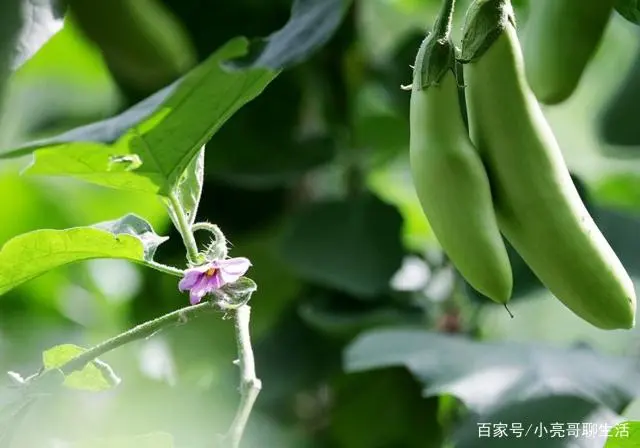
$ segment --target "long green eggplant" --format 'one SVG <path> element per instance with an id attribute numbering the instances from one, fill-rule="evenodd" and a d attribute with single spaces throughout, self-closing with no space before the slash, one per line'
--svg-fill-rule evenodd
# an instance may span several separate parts
<path id="1" fill-rule="evenodd" d="M 455 74 L 455 48 L 449 37 L 449 24 L 445 22 L 452 12 L 453 2 L 445 2 L 445 6 L 433 33 L 424 40 L 418 52 L 415 63 L 410 106 L 410 165 L 415 188 L 424 212 L 439 243 L 455 267 L 471 286 L 498 303 L 505 303 L 510 299 L 512 287 L 512 273 L 506 249 L 499 230 L 493 206 L 489 181 L 482 162 L 471 142 L 463 121 L 458 99 L 458 84 Z"/>
<path id="2" fill-rule="evenodd" d="M 496 213 L 501 231 L 549 291 L 577 315 L 597 327 L 604 329 L 629 329 L 635 325 L 636 298 L 633 284 L 625 269 L 589 214 L 572 182 L 560 148 L 535 96 L 527 84 L 523 58 L 516 31 L 512 7 L 508 0 L 476 0 L 467 13 L 462 48 L 471 139 L 485 162 L 493 188 Z"/>
<path id="3" fill-rule="evenodd" d="M 614 7 L 614 0 L 536 0 L 530 2 L 529 13 L 521 42 L 524 56 L 526 76 L 531 88 L 540 102 L 547 104 L 557 104 L 569 98 L 576 88 L 588 64 L 597 50 Z"/>

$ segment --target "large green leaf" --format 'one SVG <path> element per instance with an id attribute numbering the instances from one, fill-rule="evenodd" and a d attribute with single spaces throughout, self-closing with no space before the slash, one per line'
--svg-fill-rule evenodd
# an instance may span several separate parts
<path id="1" fill-rule="evenodd" d="M 483 414 L 510 403 L 561 395 L 577 396 L 619 412 L 629 403 L 634 396 L 640 395 L 640 370 L 632 359 L 608 356 L 585 349 L 562 349 L 525 344 L 503 342 L 497 343 L 485 343 L 454 336 L 448 336 L 416 329 L 384 329 L 363 334 L 348 347 L 345 354 L 345 366 L 348 371 L 360 371 L 399 365 L 404 366 L 424 384 L 423 393 L 428 396 L 447 393 L 459 397 L 472 412 Z"/>
<path id="2" fill-rule="evenodd" d="M 345 200 L 331 201 L 312 204 L 295 216 L 287 227 L 282 238 L 280 248 L 283 259 L 294 270 L 305 278 L 358 296 L 373 297 L 389 290 L 389 284 L 392 277 L 402 264 L 403 250 L 401 239 L 402 218 L 396 208 L 383 202 L 375 196 L 367 194 Z"/>
<path id="3" fill-rule="evenodd" d="M 234 38 L 184 77 L 154 94 L 116 117 L 72 130 L 59 136 L 30 143 L 20 148 L 4 153 L 0 157 L 15 157 L 35 150 L 34 162 L 25 171 L 30 174 L 68 176 L 109 187 L 169 195 L 199 150 L 225 122 L 241 107 L 260 93 L 278 73 L 265 69 L 229 71 L 221 66 L 222 61 L 246 54 L 247 42 L 245 38 Z"/>
<path id="4" fill-rule="evenodd" d="M 99 223 L 93 226 L 72 228 L 63 230 L 46 229 L 33 231 L 17 236 L 5 243 L 0 250 L 0 295 L 9 290 L 50 270 L 74 262 L 99 258 L 120 258 L 139 263 L 151 263 L 156 249 L 167 237 L 159 237 L 147 222 L 135 215 L 130 214 L 118 220 Z"/>

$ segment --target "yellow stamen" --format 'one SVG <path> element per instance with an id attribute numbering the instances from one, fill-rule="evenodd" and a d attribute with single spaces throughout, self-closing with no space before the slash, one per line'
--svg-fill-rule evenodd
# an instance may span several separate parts
<path id="1" fill-rule="evenodd" d="M 206 271 L 206 275 L 210 277 L 214 275 L 217 270 L 217 268 L 213 267 Z"/>

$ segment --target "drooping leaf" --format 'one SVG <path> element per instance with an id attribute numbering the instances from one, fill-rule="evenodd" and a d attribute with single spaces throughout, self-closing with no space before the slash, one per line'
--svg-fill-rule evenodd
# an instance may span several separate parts
<path id="1" fill-rule="evenodd" d="M 93 360 L 88 363 L 80 370 L 65 374 L 63 385 L 73 389 L 92 391 L 101 391 L 109 389 L 117 385 L 120 381 L 108 364 L 98 360 Z M 58 369 L 64 366 L 65 364 L 86 351 L 84 348 L 71 344 L 63 344 L 51 348 L 43 352 L 43 365 L 45 370 Z"/>
<path id="2" fill-rule="evenodd" d="M 245 54 L 248 42 L 243 38 L 235 38 L 182 78 L 119 115 L 110 119 L 84 126 L 52 138 L 29 143 L 23 147 L 4 153 L 0 157 L 15 157 L 35 150 L 33 164 L 25 170 L 29 174 L 68 176 L 109 187 L 169 195 L 199 150 L 224 123 L 241 107 L 260 93 L 278 73 L 265 69 L 252 69 L 245 71 L 229 71 L 220 66 L 222 61 Z"/>
<path id="3" fill-rule="evenodd" d="M 604 448 L 635 448 L 640 446 L 640 421 L 626 421 L 617 424 L 616 426 L 611 429 Z"/>
<path id="4" fill-rule="evenodd" d="M 93 226 L 72 228 L 63 230 L 46 229 L 29 232 L 18 236 L 5 243 L 0 250 L 0 295 L 9 290 L 48 271 L 69 263 L 98 258 L 119 258 L 143 264 L 151 261 L 158 245 L 165 241 L 168 237 L 159 237 L 153 230 L 149 223 L 135 215 L 129 214 L 118 220 L 99 223 Z"/>
<path id="5" fill-rule="evenodd" d="M 340 24 L 352 0 L 294 0 L 290 18 L 283 28 L 265 38 L 252 42 L 249 54 L 232 62 L 233 67 L 265 67 L 277 70 L 290 67 L 306 59 L 330 39 Z"/>
<path id="6" fill-rule="evenodd" d="M 94 439 L 73 443 L 72 448 L 174 448 L 174 440 L 172 434 L 158 432 L 141 435 L 116 437 L 105 439 Z"/>
<path id="7" fill-rule="evenodd" d="M 374 331 L 361 335 L 345 351 L 345 367 L 347 371 L 359 371 L 394 366 L 405 366 L 424 386 L 423 393 L 428 396 L 446 393 L 456 396 L 472 411 L 481 415 L 494 411 L 497 407 L 526 400 L 539 399 L 562 395 L 576 396 L 619 412 L 636 396 L 640 394 L 640 370 L 632 359 L 602 355 L 587 349 L 563 349 L 525 344 L 502 342 L 496 343 L 478 342 L 460 337 L 448 336 L 416 329 L 387 329 Z"/>
<path id="8" fill-rule="evenodd" d="M 362 297 L 373 297 L 389 290 L 389 284 L 392 277 L 402 264 L 403 252 L 401 237 L 402 220 L 398 210 L 372 195 L 364 194 L 347 200 L 330 201 L 312 204 L 296 215 L 288 225 L 280 243 L 280 250 L 284 261 L 301 276 L 309 280 Z"/>
<path id="9" fill-rule="evenodd" d="M 510 403 L 491 412 L 480 415 L 473 415 L 457 426 L 452 437 L 456 447 L 491 448 L 497 447 L 512 448 L 535 448 L 543 446 L 547 448 L 601 448 L 609 430 L 621 419 L 618 415 L 605 407 L 578 397 L 558 395 L 556 396 L 527 400 L 517 403 Z"/>
<path id="10" fill-rule="evenodd" d="M 615 5 L 616 11 L 628 21 L 637 25 L 640 25 L 640 2 L 637 0 L 616 0 Z"/>

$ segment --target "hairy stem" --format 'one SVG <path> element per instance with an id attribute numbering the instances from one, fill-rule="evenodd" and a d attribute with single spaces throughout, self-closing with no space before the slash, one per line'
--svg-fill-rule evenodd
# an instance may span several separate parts
<path id="1" fill-rule="evenodd" d="M 224 259 L 227 257 L 227 243 L 226 238 L 224 234 L 218 226 L 214 224 L 206 222 L 195 223 L 192 227 L 192 232 L 203 230 L 210 232 L 213 236 L 217 245 L 218 249 L 220 250 L 219 258 Z"/>
<path id="2" fill-rule="evenodd" d="M 177 228 L 182 237 L 187 253 L 187 258 L 191 264 L 197 264 L 198 260 L 198 249 L 191 227 L 187 221 L 185 212 L 180 202 L 174 192 L 169 195 L 169 203 L 176 217 L 176 221 Z"/>
<path id="3" fill-rule="evenodd" d="M 239 448 L 244 432 L 255 402 L 262 386 L 260 380 L 256 375 L 254 357 L 251 343 L 249 327 L 250 319 L 250 306 L 244 305 L 235 310 L 235 330 L 238 349 L 238 359 L 237 363 L 239 367 L 241 382 L 240 386 L 241 400 L 234 419 L 224 441 L 232 448 Z"/>
<path id="4" fill-rule="evenodd" d="M 153 261 L 149 261 L 144 264 L 154 269 L 167 274 L 176 276 L 181 278 L 184 274 L 184 271 L 175 267 L 166 265 Z"/>
<path id="5" fill-rule="evenodd" d="M 90 362 L 106 353 L 130 342 L 148 337 L 166 328 L 180 324 L 183 324 L 207 312 L 215 310 L 215 304 L 209 301 L 205 301 L 196 305 L 185 307 L 134 327 L 127 331 L 96 345 L 78 356 L 73 358 L 59 368 L 66 376 L 85 367 Z M 38 382 L 55 370 L 49 370 L 35 376 L 28 382 L 32 384 Z"/>

